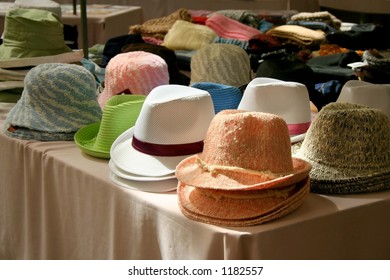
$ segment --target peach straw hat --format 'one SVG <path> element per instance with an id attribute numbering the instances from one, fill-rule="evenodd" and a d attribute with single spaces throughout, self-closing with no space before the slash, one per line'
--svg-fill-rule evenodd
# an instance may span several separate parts
<path id="1" fill-rule="evenodd" d="M 312 120 L 312 115 L 308 90 L 305 85 L 297 82 L 290 82 L 272 78 L 259 77 L 254 79 L 247 85 L 240 103 L 237 109 L 252 111 L 264 112 L 279 115 L 286 121 L 289 131 L 291 143 L 297 142 L 303 140 Z"/>
<path id="2" fill-rule="evenodd" d="M 124 93 L 128 93 L 140 95 L 148 95 L 152 89 L 160 85 L 169 84 L 169 77 L 168 66 L 163 58 L 155 54 L 142 51 L 133 51 L 135 52 L 122 53 L 115 55 L 109 62 L 106 69 L 104 84 L 104 88 L 98 97 L 98 101 L 102 109 L 106 103 L 112 96 Z"/>
<path id="3" fill-rule="evenodd" d="M 178 200 L 180 209 L 185 216 L 193 220 L 223 226 L 249 226 L 264 223 L 284 216 L 298 208 L 303 202 L 310 190 L 309 178 L 310 164 L 304 161 L 294 159 L 291 155 L 289 136 L 287 126 L 282 118 L 273 114 L 257 112 L 249 112 L 241 110 L 224 110 L 217 114 L 211 123 L 205 139 L 205 144 L 203 152 L 182 161 L 176 168 L 176 174 L 178 181 Z"/>
<path id="4" fill-rule="evenodd" d="M 254 190 L 275 188 L 288 186 L 301 181 L 308 176 L 311 167 L 309 163 L 304 160 L 292 157 L 290 140 L 286 122 L 280 117 L 273 114 L 257 112 L 251 112 L 240 110 L 224 110 L 217 114 L 212 121 L 205 137 L 203 152 L 187 158 L 180 162 L 176 168 L 176 176 L 178 180 L 191 187 L 219 190 Z"/>
<path id="5" fill-rule="evenodd" d="M 110 168 L 117 176 L 139 181 L 174 178 L 175 169 L 177 164 L 186 157 L 201 152 L 203 148 L 203 141 L 211 121 L 215 114 L 212 100 L 210 94 L 206 91 L 182 85 L 162 85 L 152 90 L 145 100 L 138 118 L 134 126 L 119 136 L 112 145 L 110 153 L 112 164 L 117 168 Z"/>

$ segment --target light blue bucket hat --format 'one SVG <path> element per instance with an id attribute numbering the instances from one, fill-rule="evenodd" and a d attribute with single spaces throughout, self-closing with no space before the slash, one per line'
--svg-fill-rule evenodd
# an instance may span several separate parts
<path id="1" fill-rule="evenodd" d="M 83 126 L 100 121 L 102 116 L 102 111 L 97 101 L 96 92 L 96 83 L 94 77 L 88 70 L 81 66 L 74 64 L 52 63 L 45 63 L 37 66 L 31 69 L 26 76 L 24 82 L 24 88 L 20 99 L 14 107 L 10 111 L 5 121 L 4 128 L 5 134 L 13 138 L 47 141 L 57 141 L 62 140 L 69 141 L 73 140 L 74 134 Z"/>

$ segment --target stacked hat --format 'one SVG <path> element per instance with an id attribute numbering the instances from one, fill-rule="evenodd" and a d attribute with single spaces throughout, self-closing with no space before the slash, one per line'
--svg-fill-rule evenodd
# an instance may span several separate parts
<path id="1" fill-rule="evenodd" d="M 206 20 L 205 24 L 215 32 L 219 36 L 223 38 L 232 38 L 247 41 L 259 37 L 263 34 L 259 29 L 249 26 L 234 19 L 228 17 L 222 14 L 214 13 Z"/>
<path id="2" fill-rule="evenodd" d="M 3 43 L 0 47 L 0 60 L 19 59 L 29 57 L 42 57 L 56 55 L 72 51 L 66 44 L 64 40 L 63 25 L 61 20 L 57 14 L 46 10 L 21 8 L 13 8 L 8 11 L 5 17 L 5 21 L 3 37 Z"/>
<path id="3" fill-rule="evenodd" d="M 390 84 L 375 84 L 359 80 L 351 80 L 346 82 L 343 86 L 336 102 L 348 103 L 359 104 L 374 108 L 381 109 L 390 119 Z"/>
<path id="4" fill-rule="evenodd" d="M 142 95 L 116 95 L 109 99 L 103 110 L 103 115 L 101 121 L 83 127 L 78 130 L 74 137 L 75 142 L 82 151 L 91 156 L 101 158 L 109 158 L 111 146 L 118 136 L 128 129 L 134 126 L 146 97 Z"/>
<path id="5" fill-rule="evenodd" d="M 325 23 L 330 26 L 338 30 L 341 27 L 342 21 L 332 14 L 327 11 L 318 11 L 316 12 L 300 12 L 291 16 L 291 20 L 294 21 L 299 21 L 316 22 L 320 22 Z"/>
<path id="6" fill-rule="evenodd" d="M 251 68 L 249 55 L 247 54 L 245 50 L 238 46 L 229 44 L 212 43 L 196 51 L 191 58 L 191 79 L 190 84 L 201 82 L 210 82 L 240 87 L 249 83 L 252 78 Z"/>
<path id="7" fill-rule="evenodd" d="M 143 51 L 152 53 L 158 55 L 164 59 L 168 67 L 169 77 L 169 83 L 172 84 L 189 85 L 190 78 L 183 74 L 180 70 L 178 66 L 176 54 L 173 50 L 161 45 L 157 45 L 146 43 L 132 43 L 126 45 L 122 48 L 122 52 Z"/>
<path id="8" fill-rule="evenodd" d="M 178 181 L 178 196 L 180 209 L 184 215 L 191 219 L 207 223 L 224 226 L 248 226 L 264 223 L 284 216 L 298 208 L 303 202 L 309 191 L 309 178 L 310 164 L 303 160 L 292 157 L 290 140 L 287 125 L 282 118 L 274 114 L 236 110 L 224 110 L 216 115 L 210 125 L 205 138 L 203 152 L 193 156 L 188 157 L 179 163 L 176 169 L 176 174 Z"/>
<path id="9" fill-rule="evenodd" d="M 318 46 L 326 41 L 326 37 L 325 33 L 321 30 L 313 30 L 309 28 L 297 25 L 292 25 L 287 24 L 285 25 L 278 26 L 269 30 L 266 34 L 279 39 L 288 43 L 296 44 L 301 47 L 314 47 Z"/>
<path id="10" fill-rule="evenodd" d="M 154 88 L 146 98 L 135 125 L 120 135 L 112 145 L 110 153 L 110 164 L 111 178 L 119 185 L 129 188 L 154 192 L 163 192 L 176 189 L 177 183 L 165 184 L 160 182 L 175 178 L 175 169 L 177 164 L 186 157 L 201 152 L 203 148 L 203 141 L 211 121 L 215 114 L 212 100 L 210 94 L 203 90 L 181 85 L 163 85 Z M 157 185 L 150 184 L 142 185 L 138 182 L 152 182 L 157 180 Z"/>
<path id="11" fill-rule="evenodd" d="M 238 106 L 242 98 L 242 92 L 240 88 L 232 86 L 222 84 L 205 82 L 198 82 L 200 83 L 195 83 L 191 85 L 192 87 L 204 90 L 208 92 L 211 96 L 213 102 L 215 113 L 217 113 L 223 110 L 232 109 L 237 109 Z"/>
<path id="12" fill-rule="evenodd" d="M 169 76 L 168 67 L 164 59 L 157 55 L 152 53 L 141 51 L 133 51 L 135 52 L 120 53 L 113 57 L 109 62 L 106 68 L 104 87 L 98 98 L 99 103 L 102 109 L 103 108 L 108 99 L 115 95 L 126 93 L 141 95 L 148 95 L 152 89 L 160 85 L 169 84 Z"/>
<path id="13" fill-rule="evenodd" d="M 11 137 L 23 139 L 31 139 L 44 141 L 73 140 L 74 135 L 81 127 L 101 120 L 102 112 L 96 99 L 96 85 L 94 77 L 88 70 L 81 66 L 73 64 L 50 63 L 46 63 L 37 66 L 31 69 L 26 76 L 24 80 L 24 89 L 20 99 L 10 112 L 5 121 L 4 130 L 5 134 Z"/>
<path id="14" fill-rule="evenodd" d="M 302 141 L 311 124 L 312 115 L 310 105 L 309 95 L 306 86 L 300 83 L 294 82 L 288 82 L 271 78 L 254 78 L 247 86 L 244 92 L 243 97 L 237 109 L 252 111 L 264 112 L 278 115 L 278 116 L 282 117 L 287 124 L 292 142 Z"/>
<path id="15" fill-rule="evenodd" d="M 309 129 L 301 147 L 295 155 L 300 158 L 306 160 L 312 164 L 312 169 L 310 173 L 311 188 L 312 192 L 327 194 L 346 194 L 379 191 L 390 189 L 390 120 L 383 111 L 357 104 L 333 102 L 329 104 L 322 109 Z"/>

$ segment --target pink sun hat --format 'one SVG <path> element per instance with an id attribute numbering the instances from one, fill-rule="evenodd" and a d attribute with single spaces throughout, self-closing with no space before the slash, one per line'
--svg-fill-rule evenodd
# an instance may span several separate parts
<path id="1" fill-rule="evenodd" d="M 139 51 L 133 51 L 135 52 L 120 53 L 113 57 L 109 62 L 106 68 L 106 71 L 103 90 L 97 98 L 102 109 L 106 103 L 112 96 L 124 93 L 127 93 L 141 95 L 148 95 L 152 89 L 158 86 L 169 84 L 169 76 L 168 67 L 164 59 L 157 55 L 149 52 Z"/>

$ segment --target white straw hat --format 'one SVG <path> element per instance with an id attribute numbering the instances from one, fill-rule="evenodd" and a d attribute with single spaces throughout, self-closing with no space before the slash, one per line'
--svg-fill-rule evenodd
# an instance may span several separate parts
<path id="1" fill-rule="evenodd" d="M 136 180 L 153 180 L 157 177 L 170 178 L 166 175 L 174 175 L 176 165 L 182 160 L 190 155 L 203 151 L 203 141 L 210 123 L 215 114 L 212 100 L 210 94 L 206 91 L 182 85 L 161 85 L 152 90 L 145 100 L 135 126 L 126 131 L 114 141 L 110 152 L 112 164 Z M 117 171 L 116 175 L 121 176 Z"/>
<path id="2" fill-rule="evenodd" d="M 344 85 L 341 90 L 340 94 L 336 102 L 345 103 L 350 103 L 363 105 L 382 110 L 390 119 L 390 84 L 374 84 L 369 82 L 357 80 L 348 80 Z"/>
<path id="3" fill-rule="evenodd" d="M 297 82 L 289 82 L 271 78 L 258 77 L 253 79 L 247 86 L 240 103 L 238 109 L 243 110 L 269 113 L 277 115 L 283 118 L 286 122 L 289 129 L 291 142 L 295 142 L 303 140 L 304 136 L 310 125 L 312 117 L 310 106 L 309 94 L 305 85 Z"/>

